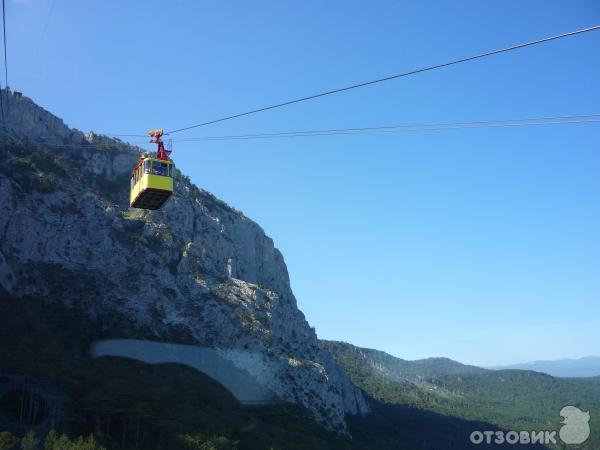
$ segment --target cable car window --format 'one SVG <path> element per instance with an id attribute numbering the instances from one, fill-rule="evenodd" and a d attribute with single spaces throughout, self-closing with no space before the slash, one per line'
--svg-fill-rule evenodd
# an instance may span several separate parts
<path id="1" fill-rule="evenodd" d="M 144 173 L 149 174 L 150 172 L 150 160 L 149 162 L 148 160 L 144 162 Z"/>
<path id="2" fill-rule="evenodd" d="M 173 164 L 169 164 L 169 176 L 172 178 L 174 178 L 174 171 L 175 169 Z"/>
<path id="3" fill-rule="evenodd" d="M 152 167 L 152 173 L 155 175 L 164 176 L 168 176 L 168 164 L 160 162 L 154 161 Z"/>

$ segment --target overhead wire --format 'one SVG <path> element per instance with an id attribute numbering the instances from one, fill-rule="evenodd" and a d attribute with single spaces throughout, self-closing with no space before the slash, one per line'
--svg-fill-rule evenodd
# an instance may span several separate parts
<path id="1" fill-rule="evenodd" d="M 436 131 L 508 127 L 520 127 L 550 125 L 583 124 L 600 123 L 600 114 L 578 114 L 571 115 L 527 117 L 481 121 L 433 123 L 427 124 L 403 124 L 367 127 L 340 128 L 330 129 L 248 134 L 207 136 L 184 138 L 172 138 L 172 142 L 188 142 L 234 140 L 244 140 L 282 138 L 366 134 L 370 133 Z M 134 146 L 146 145 L 149 141 L 145 141 L 105 143 L 97 144 L 72 144 L 48 145 L 57 148 L 79 148 L 108 147 L 117 145 Z"/>
<path id="2" fill-rule="evenodd" d="M 9 82 L 8 84 L 8 76 L 7 55 L 7 50 L 6 29 L 6 23 L 5 4 L 5 0 L 2 0 L 3 25 L 3 32 L 4 52 L 5 74 L 5 85 L 8 91 Z"/>
<path id="3" fill-rule="evenodd" d="M 376 127 L 350 128 L 272 133 L 232 135 L 171 139 L 175 142 L 218 141 L 309 137 L 345 135 L 351 135 L 375 133 L 414 132 L 439 131 L 507 127 L 523 127 L 549 125 L 587 124 L 600 124 L 600 114 L 580 114 L 582 115 L 558 116 L 552 116 L 525 118 L 505 119 L 485 121 L 442 123 L 409 125 L 409 124 Z M 69 144 L 57 144 L 47 143 L 43 146 L 52 149 L 108 149 L 121 146 L 128 147 L 141 151 L 147 151 L 140 146 L 150 143 L 145 139 L 144 141 L 126 142 L 122 141 L 112 142 Z"/>
<path id="4" fill-rule="evenodd" d="M 115 137 L 148 137 L 148 134 L 143 135 L 141 134 L 119 134 L 105 133 L 106 136 Z"/>
<path id="5" fill-rule="evenodd" d="M 4 109 L 4 104 L 2 91 L 1 82 L 0 83 L 0 106 L 2 121 L 4 127 L 6 127 L 6 123 Z"/>
<path id="6" fill-rule="evenodd" d="M 6 30 L 6 21 L 5 4 L 5 0 L 2 0 L 2 12 L 3 34 L 4 55 L 5 75 L 5 86 L 6 96 L 8 96 L 8 80 L 7 57 Z M 0 87 L 0 104 L 2 119 L 4 126 L 6 126 L 6 122 L 4 108 L 4 104 L 1 86 Z"/>
<path id="7" fill-rule="evenodd" d="M 164 132 L 168 135 L 213 124 L 286 106 L 315 99 L 334 94 L 359 88 L 391 80 L 458 64 L 511 51 L 522 48 L 547 42 L 600 29 L 600 25 L 591 27 L 523 43 L 504 48 L 483 53 L 439 64 L 428 66 L 397 74 L 392 75 L 377 79 L 348 86 L 327 91 L 295 99 L 264 107 L 192 125 Z"/>
<path id="8" fill-rule="evenodd" d="M 600 122 L 600 114 L 584 114 L 579 115 L 532 117 L 521 118 L 466 122 L 419 124 L 405 124 L 382 126 L 345 128 L 268 133 L 210 136 L 183 138 L 172 138 L 173 142 L 194 142 L 199 141 L 222 140 L 263 139 L 274 138 L 299 137 L 322 136 L 348 134 L 360 134 L 380 132 L 425 131 L 452 130 L 478 128 L 489 128 L 507 126 L 527 126 L 561 124 L 590 123 Z"/>
<path id="9" fill-rule="evenodd" d="M 55 6 L 56 0 L 52 0 L 42 30 L 38 43 L 34 52 L 29 66 L 32 68 L 40 52 L 42 46 L 44 42 L 44 40 L 52 15 Z"/>

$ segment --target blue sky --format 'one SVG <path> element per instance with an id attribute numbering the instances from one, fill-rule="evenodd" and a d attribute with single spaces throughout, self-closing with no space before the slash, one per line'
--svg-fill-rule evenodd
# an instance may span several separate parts
<path id="1" fill-rule="evenodd" d="M 219 196 L 262 225 L 285 255 L 297 301 L 320 337 L 381 349 L 407 359 L 444 355 L 468 363 L 487 365 L 600 354 L 600 124 L 259 140 L 175 143 L 174 160 L 195 183 Z M 79 129 L 108 133 L 143 133 L 152 128 L 173 129 L 305 95 L 538 38 L 600 24 L 600 4 L 597 0 L 565 1 L 544 0 L 489 2 L 456 0 L 420 2 L 396 1 L 231 1 L 95 1 L 11 0 L 8 5 L 9 84 Z M 418 123 L 452 122 L 549 115 L 600 113 L 600 30 L 487 59 L 393 81 L 188 132 L 179 137 Z"/>

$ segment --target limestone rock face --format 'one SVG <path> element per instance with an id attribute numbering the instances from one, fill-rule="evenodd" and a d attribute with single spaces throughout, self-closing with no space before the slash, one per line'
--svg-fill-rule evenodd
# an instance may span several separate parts
<path id="1" fill-rule="evenodd" d="M 162 210 L 152 212 L 128 208 L 129 173 L 138 156 L 138 149 L 104 136 L 88 135 L 68 128 L 63 122 L 24 97 L 18 98 L 4 92 L 8 115 L 8 133 L 0 138 L 2 157 L 8 164 L 0 170 L 0 287 L 16 296 L 34 295 L 56 300 L 82 308 L 98 320 L 121 316 L 133 322 L 137 328 L 165 342 L 179 342 L 222 349 L 233 364 L 249 373 L 284 400 L 301 404 L 309 408 L 323 425 L 343 432 L 346 428 L 344 413 L 360 414 L 369 412 L 365 400 L 328 353 L 318 347 L 316 335 L 299 309 L 290 287 L 287 269 L 282 255 L 258 225 L 211 194 L 195 186 L 181 173 L 176 174 L 174 195 Z M 264 364 L 271 368 L 272 377 L 264 377 Z"/>
<path id="2" fill-rule="evenodd" d="M 61 145 L 75 142 L 80 143 L 84 138 L 83 133 L 77 130 L 71 129 L 65 125 L 63 121 L 42 108 L 26 97 L 16 97 L 9 91 L 2 89 L 1 92 L 6 103 L 5 108 L 5 115 L 7 122 L 7 128 L 11 131 L 21 136 L 26 136 L 31 139 L 54 144 Z"/>

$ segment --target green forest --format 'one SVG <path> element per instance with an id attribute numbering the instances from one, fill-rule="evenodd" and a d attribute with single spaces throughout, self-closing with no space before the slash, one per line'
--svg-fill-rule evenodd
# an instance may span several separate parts
<path id="1" fill-rule="evenodd" d="M 445 358 L 433 358 L 416 361 L 406 361 L 377 350 L 363 349 L 346 343 L 330 341 L 320 341 L 320 345 L 331 352 L 336 360 L 342 365 L 354 383 L 374 398 L 385 403 L 408 406 L 441 414 L 490 423 L 501 429 L 512 430 L 556 430 L 560 428 L 560 411 L 563 406 L 572 405 L 590 413 L 591 437 L 584 448 L 595 449 L 600 447 L 600 377 L 582 378 L 556 378 L 538 372 L 515 370 L 492 371 L 461 364 Z"/>

